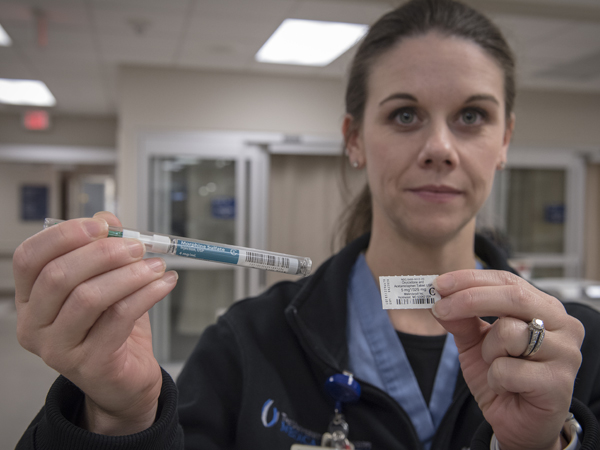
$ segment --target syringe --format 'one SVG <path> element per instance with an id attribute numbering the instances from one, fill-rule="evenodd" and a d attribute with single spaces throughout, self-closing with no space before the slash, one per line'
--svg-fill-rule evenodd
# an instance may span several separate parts
<path id="1" fill-rule="evenodd" d="M 139 240 L 145 245 L 147 251 L 162 254 L 168 254 L 215 262 L 254 268 L 290 274 L 308 276 L 312 268 L 312 262 L 310 258 L 290 255 L 262 250 L 198 240 L 150 232 L 142 232 L 126 228 L 109 226 L 108 237 L 131 238 Z M 44 222 L 44 229 L 65 221 L 57 219 L 46 218 Z"/>

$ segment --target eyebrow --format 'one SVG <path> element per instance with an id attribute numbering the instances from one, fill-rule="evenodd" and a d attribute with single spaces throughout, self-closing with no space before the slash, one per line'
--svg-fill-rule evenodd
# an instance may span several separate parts
<path id="1" fill-rule="evenodd" d="M 410 94 L 406 93 L 396 93 L 387 97 L 379 103 L 380 106 L 385 103 L 391 100 L 400 99 L 410 100 L 411 101 L 418 102 L 417 98 Z"/>
<path id="2" fill-rule="evenodd" d="M 469 97 L 465 102 L 466 104 L 478 101 L 490 101 L 500 106 L 499 101 L 493 95 L 483 94 L 477 94 Z M 382 100 L 379 104 L 380 106 L 389 101 L 399 99 L 409 100 L 414 102 L 418 102 L 417 98 L 410 94 L 406 93 L 395 93 Z"/>
<path id="3" fill-rule="evenodd" d="M 482 94 L 478 94 L 470 97 L 465 101 L 465 104 L 478 101 L 490 101 L 500 106 L 500 102 L 492 95 Z"/>

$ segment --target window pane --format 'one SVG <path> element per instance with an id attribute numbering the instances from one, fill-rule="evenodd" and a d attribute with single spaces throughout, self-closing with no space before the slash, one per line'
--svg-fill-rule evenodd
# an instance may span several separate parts
<path id="1" fill-rule="evenodd" d="M 528 169 L 511 169 L 508 198 L 507 219 L 507 229 L 512 250 L 515 253 L 562 253 L 564 249 L 565 199 L 565 190 L 566 174 L 564 170 Z"/>
<path id="2" fill-rule="evenodd" d="M 198 157 L 159 157 L 152 160 L 151 171 L 151 214 L 150 221 L 153 231 L 225 244 L 235 244 L 236 201 L 235 196 L 235 161 L 224 159 L 206 159 Z M 235 296 L 235 274 L 233 266 L 219 265 L 210 269 L 177 269 L 177 261 L 172 261 L 179 275 L 177 286 L 171 293 L 168 306 L 159 312 L 166 315 L 156 322 L 168 327 L 156 336 L 165 343 L 166 355 L 160 355 L 164 361 L 183 361 L 187 359 L 205 328 L 216 321 L 217 316 L 233 303 Z"/>
<path id="3" fill-rule="evenodd" d="M 236 210 L 235 191 L 235 162 L 231 160 L 169 157 L 154 159 L 154 193 L 158 198 L 151 202 L 154 206 L 154 223 L 163 223 L 155 229 L 169 234 L 228 244 L 235 244 L 235 214 Z"/>

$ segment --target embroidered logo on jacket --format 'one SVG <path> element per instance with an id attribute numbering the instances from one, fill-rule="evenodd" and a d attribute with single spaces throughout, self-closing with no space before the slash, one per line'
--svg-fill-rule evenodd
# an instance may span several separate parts
<path id="1" fill-rule="evenodd" d="M 321 441 L 321 434 L 308 430 L 300 426 L 295 422 L 287 417 L 287 415 L 283 412 L 280 413 L 277 408 L 273 405 L 275 400 L 269 399 L 263 405 L 261 413 L 261 420 L 264 427 L 269 428 L 273 427 L 278 428 L 280 432 L 284 433 L 293 440 L 306 445 L 319 445 Z M 270 412 L 272 408 L 272 413 Z"/>
<path id="2" fill-rule="evenodd" d="M 265 402 L 262 408 L 262 412 L 261 417 L 262 422 L 265 427 L 271 427 L 275 425 L 279 419 L 279 413 L 276 407 L 273 408 L 273 416 L 271 422 L 267 419 L 270 407 L 273 405 L 274 401 L 270 399 Z"/>

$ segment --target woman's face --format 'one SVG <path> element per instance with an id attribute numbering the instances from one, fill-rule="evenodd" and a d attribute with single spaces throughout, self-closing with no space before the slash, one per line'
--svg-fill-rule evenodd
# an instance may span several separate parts
<path id="1" fill-rule="evenodd" d="M 475 216 L 490 192 L 495 172 L 505 160 L 513 124 L 505 121 L 503 72 L 493 58 L 475 43 L 458 37 L 447 37 L 433 32 L 421 36 L 405 39 L 378 59 L 372 68 L 368 81 L 368 93 L 362 125 L 351 135 L 347 147 L 351 160 L 365 166 L 373 200 L 373 230 L 399 233 L 407 238 L 433 243 L 450 239 L 470 224 L 474 225 Z M 345 130 L 351 127 L 352 120 L 348 115 L 344 123 Z"/>

